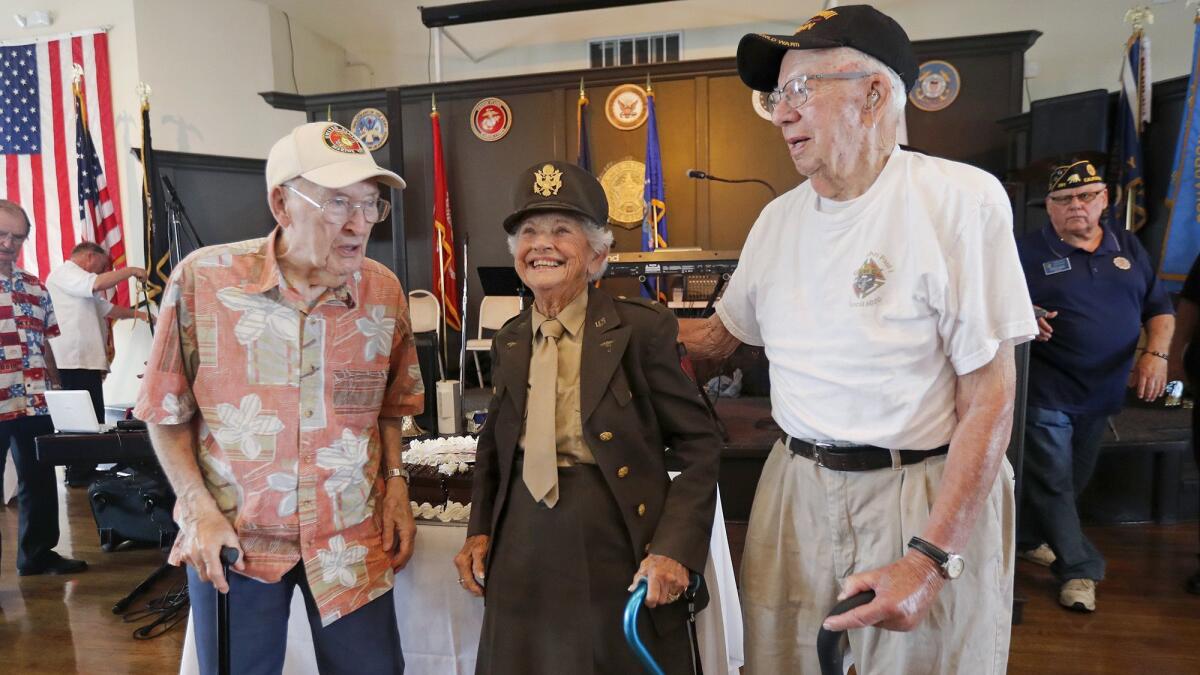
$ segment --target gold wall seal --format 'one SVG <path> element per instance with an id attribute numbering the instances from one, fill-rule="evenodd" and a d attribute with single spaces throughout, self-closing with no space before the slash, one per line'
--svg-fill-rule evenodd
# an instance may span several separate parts
<path id="1" fill-rule="evenodd" d="M 645 165 L 640 161 L 629 158 L 607 165 L 600 178 L 600 182 L 606 194 L 609 206 L 609 219 L 611 223 L 626 229 L 641 228 L 644 216 L 644 197 Z"/>

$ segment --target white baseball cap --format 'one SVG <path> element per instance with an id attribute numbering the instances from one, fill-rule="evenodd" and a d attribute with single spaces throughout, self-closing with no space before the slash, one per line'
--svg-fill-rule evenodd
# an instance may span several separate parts
<path id="1" fill-rule="evenodd" d="M 372 178 L 397 189 L 405 189 L 406 183 L 399 175 L 378 166 L 365 146 L 350 130 L 339 124 L 331 122 L 314 122 L 298 126 L 274 145 L 269 154 L 266 165 L 266 177 L 268 190 L 296 177 L 302 177 L 325 188 L 338 189 Z"/>

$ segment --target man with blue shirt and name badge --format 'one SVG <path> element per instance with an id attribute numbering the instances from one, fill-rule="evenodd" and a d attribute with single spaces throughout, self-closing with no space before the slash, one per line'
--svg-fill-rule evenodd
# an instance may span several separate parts
<path id="1" fill-rule="evenodd" d="M 1086 160 L 1067 161 L 1052 170 L 1045 204 L 1051 223 L 1018 239 L 1018 249 L 1039 324 L 1039 334 L 1030 352 L 1022 498 L 1017 544 L 1020 557 L 1050 567 L 1061 584 L 1059 603 L 1076 611 L 1094 612 L 1096 583 L 1104 578 L 1105 560 L 1081 530 L 1076 500 L 1091 477 L 1107 417 L 1120 411 L 1128 385 L 1141 400 L 1150 401 L 1162 394 L 1167 381 L 1168 350 L 1174 328 L 1174 312 L 1168 296 L 1157 279 L 1151 258 L 1133 233 L 1106 226 L 1099 222 L 1108 205 L 1107 188 L 1095 166 Z M 1147 333 L 1143 349 L 1137 348 L 1142 328 Z"/>

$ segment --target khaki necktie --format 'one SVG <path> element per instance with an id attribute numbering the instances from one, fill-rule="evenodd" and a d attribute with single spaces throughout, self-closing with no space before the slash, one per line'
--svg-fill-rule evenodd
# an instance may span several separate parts
<path id="1" fill-rule="evenodd" d="M 523 478 L 535 501 L 544 501 L 547 507 L 553 508 L 558 500 L 556 435 L 556 413 L 558 358 L 557 340 L 565 329 L 558 319 L 546 319 L 538 329 L 544 338 L 533 354 L 530 365 L 530 383 L 531 389 L 528 401 L 523 470 Z"/>

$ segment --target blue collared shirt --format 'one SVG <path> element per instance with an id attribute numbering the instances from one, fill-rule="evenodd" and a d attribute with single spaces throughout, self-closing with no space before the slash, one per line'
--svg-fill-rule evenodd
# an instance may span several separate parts
<path id="1" fill-rule="evenodd" d="M 1174 313 L 1169 297 L 1156 276 L 1149 255 L 1133 233 L 1105 228 L 1101 244 L 1091 253 L 1063 242 L 1049 223 L 1040 230 L 1026 234 L 1016 242 L 1033 304 L 1059 314 L 1049 321 L 1054 331 L 1049 341 L 1032 343 L 1027 404 L 1071 413 L 1110 414 L 1120 411 L 1142 324 L 1153 316 Z"/>

